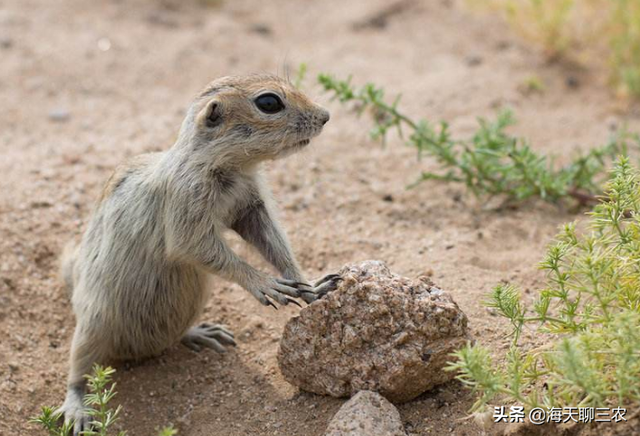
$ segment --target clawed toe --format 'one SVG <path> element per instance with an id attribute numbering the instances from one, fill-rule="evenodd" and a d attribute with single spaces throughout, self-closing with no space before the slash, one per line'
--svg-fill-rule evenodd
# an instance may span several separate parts
<path id="1" fill-rule="evenodd" d="M 222 332 L 229 336 L 233 338 L 234 337 L 234 333 L 225 326 L 220 324 L 205 323 L 201 323 L 199 327 L 207 331 L 212 333 L 215 332 Z"/>
<path id="2" fill-rule="evenodd" d="M 236 344 L 233 333 L 223 326 L 215 324 L 204 323 L 199 326 L 191 328 L 183 338 L 182 343 L 189 348 L 195 351 L 200 351 L 204 347 L 210 348 L 220 353 L 226 352 L 225 345 L 235 346 Z"/>
<path id="3" fill-rule="evenodd" d="M 302 286 L 309 286 L 311 285 L 305 283 L 296 281 L 295 280 L 283 279 L 279 278 L 275 280 L 279 283 L 295 288 L 298 288 Z"/>
<path id="4" fill-rule="evenodd" d="M 77 406 L 73 407 L 66 404 L 54 412 L 54 415 L 57 415 L 59 420 L 62 421 L 62 434 L 68 435 L 79 436 L 85 432 L 89 432 L 93 428 L 92 423 L 92 418 L 84 409 L 80 401 Z"/>
<path id="5" fill-rule="evenodd" d="M 278 308 L 272 301 L 265 297 L 265 305 L 273 307 L 276 310 L 278 310 Z"/>
<path id="6" fill-rule="evenodd" d="M 78 436 L 83 435 L 87 432 L 93 429 L 91 417 L 87 416 L 83 416 L 75 421 L 73 433 L 74 436 Z"/>
<path id="7" fill-rule="evenodd" d="M 314 283 L 316 288 L 322 284 L 329 282 L 341 281 L 342 279 L 340 275 L 338 274 L 330 274 L 323 277 Z"/>
<path id="8" fill-rule="evenodd" d="M 277 310 L 278 308 L 275 303 L 285 306 L 292 303 L 301 307 L 299 303 L 292 298 L 301 298 L 303 293 L 312 291 L 313 287 L 308 284 L 294 280 L 284 279 L 274 279 L 275 285 L 264 292 L 263 298 L 258 298 L 264 306 L 270 306 Z"/>
<path id="9" fill-rule="evenodd" d="M 312 290 L 306 291 L 302 291 L 301 296 L 303 300 L 309 304 L 323 297 L 328 293 L 334 291 L 337 287 L 339 282 L 342 281 L 342 277 L 338 274 L 331 274 L 326 276 L 315 282 L 315 286 Z"/>
<path id="10" fill-rule="evenodd" d="M 288 302 L 296 305 L 299 307 L 302 307 L 297 301 L 290 298 L 287 298 Z"/>
<path id="11" fill-rule="evenodd" d="M 342 280 L 341 276 L 335 274 L 331 275 L 329 279 L 321 282 L 321 284 L 317 286 L 314 290 L 318 297 L 321 298 L 328 293 L 333 291 L 337 288 L 338 284 Z"/>
<path id="12" fill-rule="evenodd" d="M 202 349 L 201 347 L 194 342 L 190 340 L 185 340 L 183 337 L 182 343 L 188 348 L 196 352 L 200 352 Z"/>
<path id="13" fill-rule="evenodd" d="M 296 298 L 300 298 L 308 304 L 322 297 L 337 288 L 337 284 L 342 280 L 341 276 L 337 274 L 329 274 L 316 282 L 314 285 L 294 280 L 286 279 L 274 279 L 275 285 L 272 281 L 272 286 L 266 290 L 254 294 L 263 305 L 272 307 L 277 310 L 278 308 L 276 304 L 285 305 L 292 303 L 301 307 L 299 303 L 290 297 Z"/>

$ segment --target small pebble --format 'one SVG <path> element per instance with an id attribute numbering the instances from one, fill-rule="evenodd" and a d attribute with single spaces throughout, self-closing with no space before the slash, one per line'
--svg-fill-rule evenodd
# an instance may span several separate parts
<path id="1" fill-rule="evenodd" d="M 13 47 L 14 44 L 12 39 L 11 39 L 7 37 L 1 37 L 0 40 L 0 47 L 4 49 L 8 49 Z"/>
<path id="2" fill-rule="evenodd" d="M 97 42 L 97 46 L 99 50 L 105 52 L 111 49 L 112 45 L 112 44 L 109 38 L 100 38 Z"/>
<path id="3" fill-rule="evenodd" d="M 51 110 L 48 115 L 50 120 L 54 122 L 65 122 L 69 120 L 71 115 L 69 111 L 65 109 L 61 108 Z"/>
<path id="4" fill-rule="evenodd" d="M 465 61 L 467 65 L 472 67 L 480 65 L 483 61 L 482 57 L 478 55 L 470 55 L 465 58 Z"/>
<path id="5" fill-rule="evenodd" d="M 580 84 L 580 83 L 577 77 L 573 76 L 568 76 L 565 82 L 568 88 L 575 89 L 579 88 Z"/>
<path id="6" fill-rule="evenodd" d="M 250 26 L 249 30 L 254 33 L 256 33 L 265 36 L 269 36 L 273 34 L 272 30 L 268 25 L 264 24 L 255 24 L 251 26 Z"/>

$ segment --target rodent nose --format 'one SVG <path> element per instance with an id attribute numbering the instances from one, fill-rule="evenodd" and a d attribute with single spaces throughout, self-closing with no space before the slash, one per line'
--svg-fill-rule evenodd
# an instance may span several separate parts
<path id="1" fill-rule="evenodd" d="M 320 117 L 320 120 L 323 125 L 327 123 L 330 119 L 330 114 L 327 110 L 323 111 Z"/>

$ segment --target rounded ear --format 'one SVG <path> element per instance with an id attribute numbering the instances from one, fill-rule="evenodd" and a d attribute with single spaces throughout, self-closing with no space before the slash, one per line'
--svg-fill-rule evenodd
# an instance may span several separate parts
<path id="1" fill-rule="evenodd" d="M 199 115 L 201 125 L 211 128 L 218 126 L 222 123 L 222 111 L 219 102 L 212 100 L 202 109 Z"/>

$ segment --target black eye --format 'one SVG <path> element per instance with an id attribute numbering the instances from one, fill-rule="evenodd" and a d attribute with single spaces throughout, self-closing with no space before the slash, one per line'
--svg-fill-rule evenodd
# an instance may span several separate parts
<path id="1" fill-rule="evenodd" d="M 269 114 L 274 114 L 281 111 L 285 108 L 283 103 L 279 96 L 275 94 L 270 93 L 268 94 L 264 94 L 256 98 L 255 101 L 256 106 L 263 112 Z"/>

